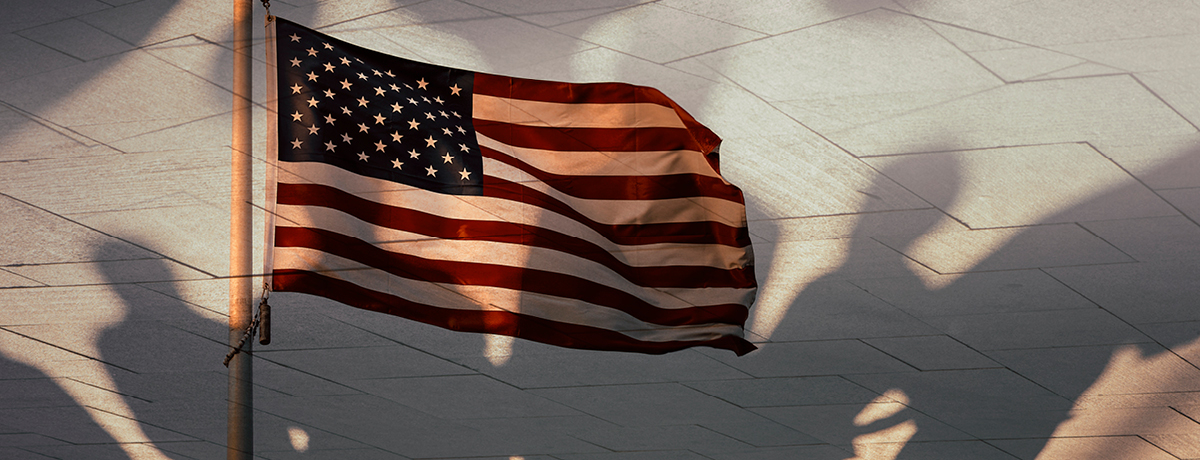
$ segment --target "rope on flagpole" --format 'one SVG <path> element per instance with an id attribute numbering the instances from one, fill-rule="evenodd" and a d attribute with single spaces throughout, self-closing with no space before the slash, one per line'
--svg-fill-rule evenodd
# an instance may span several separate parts
<path id="1" fill-rule="evenodd" d="M 258 306 L 258 311 L 255 317 L 250 323 L 242 337 L 234 348 L 230 350 L 225 357 L 223 363 L 225 367 L 229 367 L 229 364 L 235 355 L 243 351 L 243 348 L 246 342 L 262 324 L 260 339 L 260 343 L 265 345 L 270 343 L 270 307 L 268 301 L 270 291 L 268 286 L 264 286 L 263 293 Z"/>

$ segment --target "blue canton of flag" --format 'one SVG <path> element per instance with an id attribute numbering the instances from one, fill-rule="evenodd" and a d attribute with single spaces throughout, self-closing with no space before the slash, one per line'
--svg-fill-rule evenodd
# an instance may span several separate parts
<path id="1" fill-rule="evenodd" d="M 480 194 L 482 161 L 478 145 L 471 128 L 471 99 L 472 76 L 470 72 L 419 63 L 382 54 L 325 36 L 317 36 L 305 29 L 281 20 L 278 25 L 278 53 L 281 63 L 277 73 L 280 89 L 278 130 L 281 161 L 311 161 L 328 163 L 356 173 L 444 193 Z"/>

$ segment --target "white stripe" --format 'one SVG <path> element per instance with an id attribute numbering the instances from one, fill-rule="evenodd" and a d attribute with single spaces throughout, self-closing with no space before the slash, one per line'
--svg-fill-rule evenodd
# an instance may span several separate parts
<path id="1" fill-rule="evenodd" d="M 541 126 L 567 128 L 643 128 L 652 127 L 687 128 L 673 108 L 651 103 L 566 103 L 548 102 L 514 99 L 478 94 L 473 94 L 472 118 L 529 126 Z"/>
<path id="2" fill-rule="evenodd" d="M 514 223 L 540 227 L 586 240 L 621 258 L 624 263 L 635 266 L 658 265 L 701 265 L 729 269 L 742 267 L 752 263 L 752 256 L 748 248 L 740 248 L 718 245 L 664 243 L 630 246 L 617 245 L 588 227 L 574 220 L 540 207 L 498 198 L 441 194 L 385 180 L 361 176 L 332 165 L 316 162 L 280 163 L 279 182 L 287 184 L 322 184 L 332 186 L 374 202 L 456 219 Z"/>
<path id="3" fill-rule="evenodd" d="M 603 224 L 621 225 L 659 223 L 716 222 L 735 227 L 745 226 L 743 205 L 723 199 L 708 197 L 698 197 L 649 200 L 602 200 L 573 197 L 557 190 L 524 171 L 499 161 L 485 157 L 482 161 L 486 175 L 518 183 L 558 200 L 590 219 Z"/>
<path id="4" fill-rule="evenodd" d="M 673 174 L 694 174 L 712 177 L 724 180 L 711 166 L 700 152 L 688 150 L 666 151 L 622 152 L 600 151 L 561 151 L 514 147 L 476 132 L 479 145 L 490 148 L 520 160 L 540 170 L 559 175 L 590 176 L 655 176 Z"/>
<path id="5" fill-rule="evenodd" d="M 714 324 L 687 326 L 665 326 L 646 323 L 621 311 L 583 301 L 503 288 L 424 282 L 398 277 L 331 254 L 305 248 L 277 248 L 275 270 L 295 269 L 321 272 L 325 276 L 341 279 L 367 289 L 385 293 L 415 302 L 440 308 L 471 311 L 506 311 L 543 318 L 553 321 L 612 330 L 642 341 L 695 341 L 715 339 L 727 335 L 742 336 L 742 328 L 734 325 Z"/>
<path id="6" fill-rule="evenodd" d="M 424 235 L 376 226 L 334 209 L 315 207 L 280 205 L 279 210 L 280 217 L 300 227 L 324 229 L 338 234 L 357 238 L 394 253 L 405 254 L 432 260 L 469 262 L 539 270 L 561 273 L 615 288 L 664 309 L 685 308 L 697 305 L 711 305 L 734 303 L 749 306 L 753 300 L 754 288 L 649 288 L 636 285 L 604 265 L 557 250 L 512 243 L 431 238 Z"/>

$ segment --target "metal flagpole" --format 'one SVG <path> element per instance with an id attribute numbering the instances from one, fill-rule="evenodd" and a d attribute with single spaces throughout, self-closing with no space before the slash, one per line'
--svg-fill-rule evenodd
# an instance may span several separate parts
<path id="1" fill-rule="evenodd" d="M 253 0 L 234 0 L 232 137 L 231 142 L 230 257 L 229 312 L 229 345 L 236 348 L 252 322 L 252 303 L 251 252 L 253 244 L 251 196 L 252 184 L 252 112 L 251 108 L 252 90 L 251 60 Z M 246 341 L 241 353 L 234 354 L 229 362 L 227 456 L 229 460 L 250 460 L 253 453 L 252 386 L 251 343 Z"/>

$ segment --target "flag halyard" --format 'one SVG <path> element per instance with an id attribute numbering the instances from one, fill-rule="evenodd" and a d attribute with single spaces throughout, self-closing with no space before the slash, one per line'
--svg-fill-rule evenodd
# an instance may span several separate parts
<path id="1" fill-rule="evenodd" d="M 365 49 L 276 18 L 278 171 L 271 271 L 273 290 L 315 294 L 349 305 L 456 330 L 508 335 L 570 348 L 662 353 L 704 345 L 746 353 L 755 347 L 743 338 L 743 327 L 757 289 L 741 191 L 720 176 L 715 150 L 720 139 L 656 89 L 618 83 L 580 84 L 503 77 L 415 62 Z"/>

